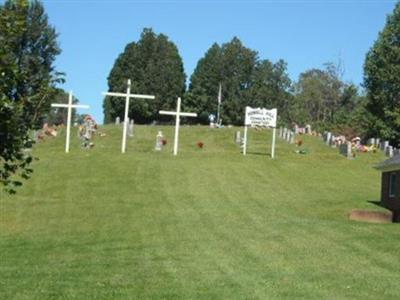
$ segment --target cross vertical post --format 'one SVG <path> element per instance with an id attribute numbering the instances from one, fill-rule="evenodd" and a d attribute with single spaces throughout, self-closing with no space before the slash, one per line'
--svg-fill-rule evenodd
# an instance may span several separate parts
<path id="1" fill-rule="evenodd" d="M 127 90 L 126 94 L 122 93 L 114 92 L 103 92 L 102 94 L 106 96 L 117 97 L 125 97 L 125 103 L 124 120 L 123 133 L 121 151 L 123 153 L 127 152 L 126 151 L 126 136 L 128 126 L 128 122 L 129 104 L 130 98 L 145 99 L 155 99 L 154 95 L 131 94 L 131 81 L 132 80 L 128 79 L 127 84 Z"/>
<path id="2" fill-rule="evenodd" d="M 177 105 L 176 118 L 175 130 L 174 147 L 173 153 L 176 157 L 178 150 L 179 130 L 180 122 L 180 115 L 181 103 L 181 99 L 182 98 L 178 97 Z"/>
<path id="3" fill-rule="evenodd" d="M 67 128 L 66 137 L 65 152 L 69 154 L 70 142 L 70 136 L 71 124 L 72 112 L 72 108 L 84 108 L 89 109 L 89 105 L 74 105 L 73 102 L 73 94 L 71 90 L 69 93 L 68 104 L 58 104 L 54 103 L 50 105 L 53 107 L 62 108 L 67 108 Z"/>
<path id="4" fill-rule="evenodd" d="M 273 128 L 272 144 L 271 154 L 271 158 L 274 159 L 275 155 L 275 151 L 276 137 L 276 127 Z"/>
<path id="5" fill-rule="evenodd" d="M 125 106 L 124 123 L 123 134 L 122 147 L 121 152 L 124 153 L 126 152 L 126 136 L 128 124 L 128 120 L 129 104 L 129 98 L 131 86 L 131 81 L 132 80 L 128 79 L 127 86 L 126 101 Z"/>
<path id="6" fill-rule="evenodd" d="M 184 116 L 187 117 L 197 117 L 197 113 L 189 113 L 181 112 L 181 99 L 179 96 L 177 102 L 177 107 L 176 112 L 170 111 L 159 111 L 159 114 L 166 115 L 172 115 L 176 117 L 175 128 L 174 147 L 173 152 L 174 156 L 176 156 L 178 152 L 179 133 L 180 121 L 180 117 Z"/>

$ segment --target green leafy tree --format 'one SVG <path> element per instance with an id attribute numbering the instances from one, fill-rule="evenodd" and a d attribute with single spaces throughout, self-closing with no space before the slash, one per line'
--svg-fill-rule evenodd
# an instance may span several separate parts
<path id="1" fill-rule="evenodd" d="M 274 63 L 268 60 L 262 60 L 257 63 L 253 73 L 252 84 L 250 91 L 251 98 L 249 105 L 254 107 L 277 108 L 280 119 L 290 123 L 292 115 L 291 117 L 293 97 L 291 89 L 292 89 L 292 83 L 287 72 L 287 63 L 280 59 L 278 62 Z"/>
<path id="2" fill-rule="evenodd" d="M 42 4 L 37 1 L 18 0 L 14 1 L 9 0 L 0 6 L 0 182 L 5 185 L 10 192 L 15 192 L 15 187 L 22 184 L 18 177 L 28 179 L 32 170 L 29 166 L 33 159 L 23 150 L 32 146 L 29 131 L 39 126 L 43 118 L 50 107 L 50 102 L 54 93 L 54 84 L 60 80 L 60 74 L 56 72 L 53 65 L 55 58 L 60 52 L 56 39 L 57 35 L 54 28 L 48 24 L 48 19 Z"/>
<path id="3" fill-rule="evenodd" d="M 378 38 L 368 53 L 366 57 L 364 68 L 364 85 L 366 89 L 368 102 L 367 109 L 371 113 L 370 128 L 370 135 L 388 139 L 393 143 L 398 145 L 400 141 L 400 3 L 397 3 L 392 14 L 388 16 L 386 24 L 384 28 L 379 34 Z"/>
<path id="4" fill-rule="evenodd" d="M 321 129 L 329 128 L 335 120 L 335 114 L 342 105 L 342 98 L 344 89 L 346 85 L 340 78 L 338 68 L 335 64 L 327 63 L 325 70 L 313 69 L 305 72 L 300 75 L 299 80 L 296 85 L 296 103 L 294 104 L 295 118 L 296 121 L 303 124 L 310 122 Z"/>
<path id="5" fill-rule="evenodd" d="M 198 63 L 196 68 L 192 76 L 186 101 L 187 106 L 188 106 L 202 116 L 201 121 L 206 123 L 208 114 L 217 112 L 219 84 L 221 83 L 222 89 L 222 94 L 221 117 L 225 123 L 232 124 L 240 124 L 243 120 L 244 107 L 250 100 L 250 95 L 247 91 L 251 88 L 252 76 L 257 60 L 257 53 L 243 45 L 239 39 L 235 37 L 229 42 L 222 45 L 221 47 L 217 44 L 213 44 L 202 59 Z"/>
<path id="6" fill-rule="evenodd" d="M 131 89 L 131 93 L 150 94 L 157 96 L 155 100 L 143 100 L 135 99 L 130 105 L 129 116 L 139 123 L 146 123 L 151 121 L 160 119 L 158 112 L 161 109 L 174 109 L 178 96 L 183 96 L 186 88 L 185 83 L 186 77 L 183 67 L 183 63 L 176 46 L 163 34 L 156 34 L 149 28 L 144 29 L 138 42 L 133 42 L 127 45 L 124 51 L 116 60 L 108 78 L 108 86 L 110 91 L 125 91 L 127 86 L 127 79 L 131 79 L 132 84 Z M 105 123 L 111 123 L 118 115 L 123 119 L 125 102 L 123 100 L 112 97 L 106 97 L 103 105 L 105 117 Z"/>

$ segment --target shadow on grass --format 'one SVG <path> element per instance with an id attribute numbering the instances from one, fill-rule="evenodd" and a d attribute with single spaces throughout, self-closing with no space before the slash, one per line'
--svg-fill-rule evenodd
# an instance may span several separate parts
<path id="1" fill-rule="evenodd" d="M 382 203 L 378 200 L 368 200 L 367 202 L 375 205 L 380 207 L 384 207 L 380 204 Z"/>
<path id="2" fill-rule="evenodd" d="M 246 155 L 253 155 L 266 156 L 271 157 L 271 153 L 265 152 L 248 151 L 247 151 Z"/>

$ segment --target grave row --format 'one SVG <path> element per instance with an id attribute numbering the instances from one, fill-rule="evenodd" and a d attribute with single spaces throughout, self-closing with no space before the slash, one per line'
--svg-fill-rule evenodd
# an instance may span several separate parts
<path id="1" fill-rule="evenodd" d="M 288 128 L 284 127 L 280 127 L 279 130 L 278 136 L 282 139 L 289 143 L 290 144 L 294 144 L 295 142 L 296 131 L 289 130 Z"/>
<path id="2" fill-rule="evenodd" d="M 349 141 L 348 142 L 344 136 L 336 136 L 329 132 L 325 132 L 322 136 L 323 140 L 327 146 L 333 147 L 335 148 L 339 148 L 339 153 L 349 158 L 349 159 L 354 157 L 352 152 L 353 146 L 359 149 L 366 146 L 361 145 L 361 140 L 356 138 L 353 142 Z M 400 150 L 390 145 L 388 141 L 381 141 L 380 138 L 371 138 L 367 140 L 366 148 L 379 149 L 384 152 L 387 157 L 392 157 L 400 154 Z"/>

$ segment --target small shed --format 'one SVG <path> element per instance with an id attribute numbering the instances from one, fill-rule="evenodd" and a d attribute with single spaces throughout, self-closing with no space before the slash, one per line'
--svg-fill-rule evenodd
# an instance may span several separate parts
<path id="1" fill-rule="evenodd" d="M 393 221 L 400 222 L 400 155 L 397 155 L 375 166 L 376 169 L 382 171 L 381 184 L 381 205 L 386 208 L 393 212 Z"/>

